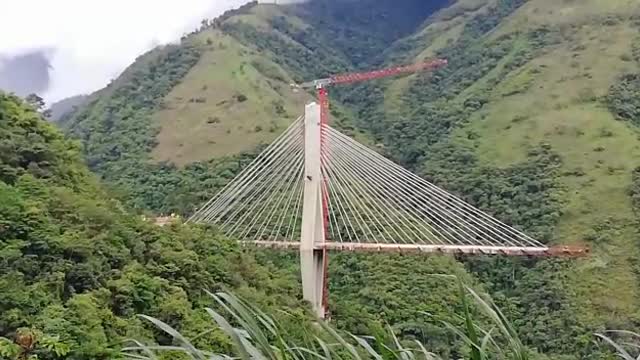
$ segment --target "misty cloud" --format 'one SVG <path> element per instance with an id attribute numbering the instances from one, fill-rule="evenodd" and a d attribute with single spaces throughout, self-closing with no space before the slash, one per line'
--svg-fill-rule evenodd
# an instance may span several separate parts
<path id="1" fill-rule="evenodd" d="M 250 0 L 134 0 L 89 1 L 67 0 L 46 1 L 38 0 L 11 1 L 10 11 L 0 12 L 0 57 L 4 56 L 5 67 L 0 74 L 0 87 L 9 88 L 20 93 L 37 91 L 49 104 L 72 95 L 90 93 L 104 86 L 128 66 L 140 55 L 155 45 L 175 42 L 185 33 L 197 28 L 203 18 L 214 18 L 230 8 L 241 6 Z M 19 71 L 14 67 L 17 54 L 26 55 L 30 52 L 42 66 L 31 67 L 27 64 L 18 64 Z M 55 53 L 32 51 L 34 49 L 55 49 Z M 47 73 L 45 60 L 49 60 L 53 68 Z"/>
<path id="2" fill-rule="evenodd" d="M 9 56 L 0 56 L 0 88 L 6 91 L 13 92 L 20 96 L 25 96 L 31 93 L 42 94 L 48 90 L 51 82 L 49 70 L 51 69 L 50 55 L 54 52 L 50 49 L 37 49 L 23 53 Z"/>

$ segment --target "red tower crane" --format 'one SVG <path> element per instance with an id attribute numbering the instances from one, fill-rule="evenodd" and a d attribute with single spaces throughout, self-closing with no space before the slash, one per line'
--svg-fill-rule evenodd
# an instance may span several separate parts
<path id="1" fill-rule="evenodd" d="M 437 59 L 426 62 L 403 66 L 399 66 L 367 72 L 350 73 L 330 76 L 330 77 L 311 81 L 296 85 L 293 87 L 306 89 L 315 88 L 317 91 L 318 100 L 321 106 L 321 123 L 326 124 L 328 120 L 329 101 L 327 87 L 331 85 L 353 83 L 383 78 L 403 74 L 416 73 L 416 72 L 432 70 L 448 65 L 447 59 Z"/>

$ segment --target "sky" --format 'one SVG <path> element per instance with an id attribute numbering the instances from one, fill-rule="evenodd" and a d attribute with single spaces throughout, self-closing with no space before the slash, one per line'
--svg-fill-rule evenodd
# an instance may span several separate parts
<path id="1" fill-rule="evenodd" d="M 14 1 L 2 0 L 7 2 L 0 13 L 0 62 L 17 55 L 36 51 L 50 59 L 50 86 L 41 95 L 50 103 L 73 95 L 89 93 L 105 86 L 140 55 L 152 47 L 177 40 L 183 34 L 196 28 L 202 19 L 216 17 L 226 10 L 240 6 L 250 0 L 26 0 Z"/>

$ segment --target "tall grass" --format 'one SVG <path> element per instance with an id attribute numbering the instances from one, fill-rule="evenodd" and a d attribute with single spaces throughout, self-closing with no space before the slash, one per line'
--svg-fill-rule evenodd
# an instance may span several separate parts
<path id="1" fill-rule="evenodd" d="M 640 334 L 630 331 L 617 330 L 605 332 L 607 335 L 600 333 L 594 334 L 606 343 L 610 345 L 616 350 L 618 357 L 624 360 L 640 360 Z M 610 336 L 614 336 L 618 339 L 617 341 L 613 340 Z"/>
<path id="2" fill-rule="evenodd" d="M 308 339 L 296 343 L 288 339 L 281 326 L 272 318 L 256 307 L 229 293 L 208 293 L 217 305 L 216 309 L 206 308 L 214 324 L 228 336 L 234 346 L 231 354 L 217 354 L 196 348 L 189 340 L 169 325 L 155 318 L 142 315 L 142 317 L 173 338 L 175 346 L 147 345 L 132 339 L 132 345 L 122 350 L 126 359 L 159 359 L 170 353 L 181 352 L 187 359 L 226 359 L 303 360 L 312 359 L 331 360 L 335 359 L 348 360 L 372 359 L 377 360 L 437 360 L 439 356 L 431 352 L 421 343 L 416 341 L 408 343 L 400 341 L 389 326 L 385 338 L 340 333 L 324 322 L 318 322 L 312 332 L 302 337 Z M 464 326 L 457 327 L 447 322 L 441 323 L 462 338 L 469 348 L 469 360 L 499 359 L 514 360 L 529 360 L 530 352 L 521 342 L 515 330 L 505 316 L 489 298 L 481 295 L 457 279 L 464 310 L 463 314 Z M 489 320 L 492 326 L 489 330 L 481 329 L 473 317 L 472 304 Z"/>

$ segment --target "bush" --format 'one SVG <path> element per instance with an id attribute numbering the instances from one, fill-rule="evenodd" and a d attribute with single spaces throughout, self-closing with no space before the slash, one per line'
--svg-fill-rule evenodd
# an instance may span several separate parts
<path id="1" fill-rule="evenodd" d="M 605 100 L 609 109 L 618 119 L 628 121 L 639 127 L 640 125 L 640 74 L 628 74 L 621 77 L 616 84 L 612 85 Z"/>
<path id="2" fill-rule="evenodd" d="M 603 138 L 611 137 L 615 136 L 614 135 L 613 131 L 610 130 L 604 127 L 599 129 L 599 136 Z"/>

